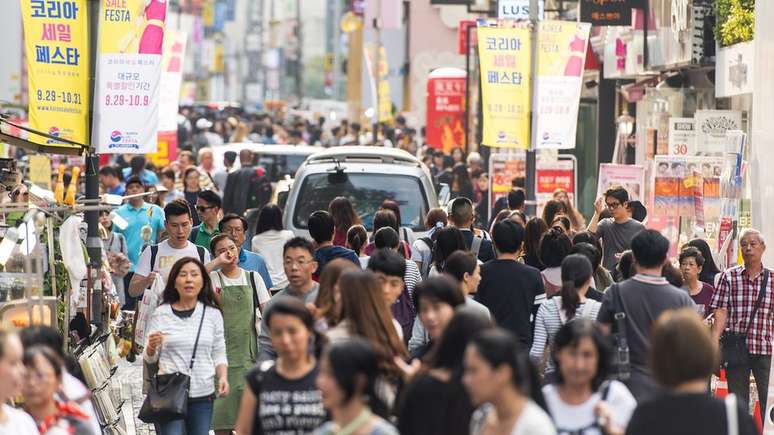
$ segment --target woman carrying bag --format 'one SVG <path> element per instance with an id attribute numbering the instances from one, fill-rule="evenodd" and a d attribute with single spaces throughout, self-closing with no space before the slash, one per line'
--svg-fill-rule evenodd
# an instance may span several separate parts
<path id="1" fill-rule="evenodd" d="M 204 265 L 196 259 L 187 257 L 179 260 L 173 265 L 162 298 L 162 303 L 152 315 L 148 328 L 149 334 L 143 355 L 144 360 L 149 363 L 158 363 L 158 373 L 151 381 L 151 385 L 139 416 L 143 421 L 156 423 L 158 435 L 207 435 L 211 424 L 215 394 L 224 398 L 229 392 L 223 318 L 214 300 L 212 285 Z M 217 392 L 214 386 L 217 373 Z"/>

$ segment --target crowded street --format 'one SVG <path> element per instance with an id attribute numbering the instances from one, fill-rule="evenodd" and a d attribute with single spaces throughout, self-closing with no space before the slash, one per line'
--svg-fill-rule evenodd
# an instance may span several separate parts
<path id="1" fill-rule="evenodd" d="M 3 0 L 0 8 L 0 271 L 0 435 L 774 435 L 774 250 L 767 251 L 767 239 L 774 236 L 774 152 L 774 80 L 774 2 L 758 0 Z"/>

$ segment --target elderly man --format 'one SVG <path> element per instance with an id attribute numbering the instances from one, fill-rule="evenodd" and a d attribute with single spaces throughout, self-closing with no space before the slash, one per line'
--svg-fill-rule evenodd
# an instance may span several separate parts
<path id="1" fill-rule="evenodd" d="M 761 409 L 766 410 L 766 406 L 772 350 L 772 337 L 774 333 L 774 321 L 771 314 L 774 310 L 774 298 L 772 294 L 772 281 L 770 269 L 765 268 L 762 262 L 762 256 L 766 248 L 765 241 L 761 233 L 753 229 L 747 229 L 741 233 L 740 246 L 744 264 L 729 269 L 721 274 L 718 285 L 708 308 L 714 311 L 715 321 L 712 330 L 715 339 L 720 340 L 727 368 L 729 390 L 738 396 L 740 404 L 747 410 L 749 401 L 749 377 L 751 371 L 755 379 Z M 744 347 L 737 349 L 732 345 L 734 334 L 742 334 L 750 357 L 744 358 Z M 729 328 L 725 339 L 721 340 L 721 335 Z M 726 358 L 739 355 L 743 358 Z"/>

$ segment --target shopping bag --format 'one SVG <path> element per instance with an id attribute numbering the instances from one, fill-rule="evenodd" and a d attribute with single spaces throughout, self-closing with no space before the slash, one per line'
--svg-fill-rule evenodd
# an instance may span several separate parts
<path id="1" fill-rule="evenodd" d="M 136 323 L 134 331 L 134 344 L 137 354 L 141 353 L 147 338 L 147 328 L 150 322 L 151 317 L 161 302 L 165 284 L 163 278 L 157 274 L 155 279 L 149 288 L 144 292 L 142 300 L 137 307 L 137 312 L 135 313 Z"/>

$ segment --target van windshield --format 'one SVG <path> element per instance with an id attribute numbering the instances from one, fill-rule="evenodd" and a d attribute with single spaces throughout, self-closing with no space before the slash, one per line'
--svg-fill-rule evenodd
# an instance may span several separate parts
<path id="1" fill-rule="evenodd" d="M 338 196 L 348 197 L 366 228 L 371 232 L 375 213 L 385 199 L 392 199 L 400 205 L 402 225 L 418 232 L 424 229 L 422 220 L 428 210 L 427 200 L 419 178 L 408 176 L 366 173 L 351 173 L 347 174 L 311 174 L 305 178 L 300 188 L 293 217 L 294 227 L 306 229 L 308 218 L 315 210 L 327 210 L 331 200 Z"/>

